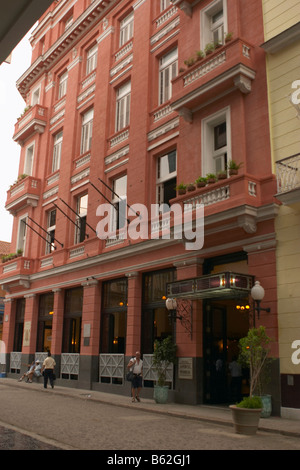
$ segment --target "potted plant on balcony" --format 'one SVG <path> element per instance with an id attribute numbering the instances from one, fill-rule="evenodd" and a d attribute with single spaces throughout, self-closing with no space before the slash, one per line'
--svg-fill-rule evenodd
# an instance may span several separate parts
<path id="1" fill-rule="evenodd" d="M 261 378 L 269 353 L 269 348 L 270 338 L 266 335 L 265 327 L 261 326 L 258 328 L 253 328 L 249 330 L 247 336 L 243 338 L 239 341 L 240 349 L 240 353 L 238 361 L 241 365 L 249 367 L 250 375 L 250 387 L 249 396 L 245 398 L 239 403 L 235 405 L 230 405 L 235 429 L 236 433 L 251 435 L 255 434 L 258 428 L 259 421 L 263 407 L 261 397 L 255 395 L 256 390 Z"/>
<path id="2" fill-rule="evenodd" d="M 186 194 L 186 185 L 182 183 L 178 184 L 180 185 L 177 185 L 175 189 L 177 190 L 178 194 L 178 195 L 182 195 Z"/>
<path id="3" fill-rule="evenodd" d="M 197 52 L 196 50 L 196 60 L 198 61 L 202 60 L 205 56 L 205 54 L 202 50 L 198 50 Z"/>
<path id="4" fill-rule="evenodd" d="M 209 173 L 206 175 L 206 179 L 208 184 L 212 184 L 216 182 L 216 178 L 217 179 L 215 174 Z"/>
<path id="5" fill-rule="evenodd" d="M 188 66 L 186 67 L 192 67 L 190 66 L 194 65 L 195 61 L 195 58 L 194 57 L 190 57 L 190 58 L 184 61 L 184 64 Z"/>
<path id="6" fill-rule="evenodd" d="M 208 43 L 207 45 L 206 43 L 205 50 L 206 55 L 210 55 L 209 54 L 213 53 L 213 52 L 215 49 L 215 47 L 213 43 Z"/>
<path id="7" fill-rule="evenodd" d="M 217 175 L 218 180 L 225 179 L 227 178 L 227 171 L 225 170 L 218 172 Z"/>
<path id="8" fill-rule="evenodd" d="M 195 184 L 193 183 L 188 183 L 187 186 L 187 188 L 186 188 L 188 192 L 194 191 L 196 188 Z"/>
<path id="9" fill-rule="evenodd" d="M 232 40 L 233 34 L 232 32 L 228 32 L 225 36 L 225 43 L 226 43 Z"/>
<path id="10" fill-rule="evenodd" d="M 197 188 L 201 188 L 206 186 L 207 182 L 207 178 L 205 177 L 201 177 L 197 178 L 195 182 L 197 187 Z"/>
<path id="11" fill-rule="evenodd" d="M 243 162 L 242 162 L 238 164 L 233 160 L 230 160 L 227 166 L 228 170 L 229 170 L 229 174 L 230 176 L 235 175 L 237 175 L 240 168 L 243 164 Z"/>
<path id="12" fill-rule="evenodd" d="M 158 378 L 157 383 L 154 387 L 154 398 L 157 403 L 166 403 L 168 398 L 168 392 L 169 388 L 166 384 L 166 376 L 167 370 L 170 364 L 175 364 L 176 360 L 176 343 L 175 345 L 172 338 L 173 337 L 169 336 L 162 340 L 156 340 L 154 344 L 153 362 L 153 366 L 157 374 Z"/>

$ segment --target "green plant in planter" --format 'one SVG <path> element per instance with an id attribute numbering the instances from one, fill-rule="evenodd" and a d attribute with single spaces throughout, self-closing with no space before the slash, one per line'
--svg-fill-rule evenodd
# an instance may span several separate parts
<path id="1" fill-rule="evenodd" d="M 215 174 L 210 173 L 209 172 L 206 176 L 207 183 L 214 183 L 216 180 L 217 179 Z"/>
<path id="2" fill-rule="evenodd" d="M 166 372 L 170 364 L 176 362 L 176 346 L 173 342 L 172 336 L 168 336 L 168 337 L 162 340 L 163 341 L 156 340 L 154 344 L 153 363 L 154 369 L 156 370 L 158 377 L 158 385 L 162 387 L 166 385 Z"/>
<path id="3" fill-rule="evenodd" d="M 228 42 L 232 40 L 233 34 L 232 32 L 228 32 L 225 36 L 225 42 Z"/>
<path id="4" fill-rule="evenodd" d="M 196 51 L 196 56 L 197 60 L 201 60 L 205 57 L 205 53 L 201 50 L 197 50 L 199 51 Z"/>
<path id="5" fill-rule="evenodd" d="M 235 405 L 240 408 L 253 409 L 258 409 L 262 408 L 262 402 L 260 397 L 258 396 L 249 397 L 246 397 L 239 403 Z"/>
<path id="6" fill-rule="evenodd" d="M 226 179 L 227 177 L 227 171 L 225 170 L 223 171 L 221 171 L 217 173 L 217 178 L 220 179 Z"/>
<path id="7" fill-rule="evenodd" d="M 215 45 L 212 43 L 208 43 L 207 45 L 206 43 L 205 50 L 206 55 L 209 54 L 211 54 L 215 49 Z"/>
<path id="8" fill-rule="evenodd" d="M 190 67 L 195 63 L 195 59 L 194 57 L 190 57 L 190 58 L 184 61 L 184 64 L 188 66 L 189 67 Z"/>
<path id="9" fill-rule="evenodd" d="M 174 188 L 178 191 L 179 194 L 185 194 L 186 192 L 187 185 L 183 183 L 181 183 L 179 184 Z"/>
<path id="10" fill-rule="evenodd" d="M 194 183 L 191 183 L 187 184 L 187 191 L 193 191 L 197 188 L 195 188 L 195 184 Z"/>
<path id="11" fill-rule="evenodd" d="M 198 186 L 196 187 L 205 187 L 207 183 L 207 178 L 205 177 L 199 177 L 195 180 L 195 184 Z"/>
<path id="12" fill-rule="evenodd" d="M 238 174 L 238 170 L 240 169 L 243 164 L 243 162 L 237 163 L 233 160 L 230 160 L 227 166 L 228 171 L 229 169 L 229 174 L 231 175 Z"/>

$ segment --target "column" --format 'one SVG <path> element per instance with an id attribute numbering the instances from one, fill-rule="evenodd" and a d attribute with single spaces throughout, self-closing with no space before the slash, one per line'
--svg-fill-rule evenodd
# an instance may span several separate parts
<path id="1" fill-rule="evenodd" d="M 131 357 L 141 348 L 141 310 L 142 288 L 142 277 L 140 273 L 136 272 L 133 272 L 125 274 L 128 280 L 128 293 L 127 297 L 128 301 L 127 314 L 127 324 L 126 347 L 126 356 Z"/>
<path id="2" fill-rule="evenodd" d="M 99 376 L 99 357 L 100 335 L 100 320 L 101 298 L 101 286 L 97 280 L 90 279 L 81 284 L 84 287 L 83 296 L 81 340 L 80 355 L 79 384 L 81 388 L 90 389 L 93 382 L 98 382 Z"/>
<path id="3" fill-rule="evenodd" d="M 184 403 L 195 404 L 202 402 L 203 386 L 203 321 L 202 300 L 192 300 L 191 304 L 192 308 L 191 324 L 192 332 L 191 336 L 182 323 L 176 319 L 176 338 L 178 362 L 177 372 L 176 401 Z M 194 258 L 183 261 L 174 264 L 177 269 L 177 280 L 182 280 L 200 277 L 202 274 L 203 260 L 199 258 Z M 178 304 L 177 313 L 184 315 L 185 311 L 180 311 L 180 298 Z M 184 372 L 181 371 L 181 365 L 184 365 Z"/>
<path id="4" fill-rule="evenodd" d="M 10 352 L 12 352 L 14 347 L 15 320 L 16 316 L 16 301 L 12 299 L 4 299 L 4 307 L 3 328 L 2 341 L 4 342 L 5 352 L 6 373 L 10 371 Z"/>
<path id="5" fill-rule="evenodd" d="M 53 307 L 52 335 L 51 348 L 51 354 L 54 356 L 60 356 L 62 349 L 63 328 L 64 310 L 64 291 L 61 289 L 53 289 L 54 294 Z"/>
<path id="6" fill-rule="evenodd" d="M 36 351 L 37 336 L 38 316 L 38 297 L 34 294 L 29 294 L 24 296 L 26 300 L 25 304 L 24 327 L 23 340 L 22 351 L 23 355 L 34 355 Z"/>

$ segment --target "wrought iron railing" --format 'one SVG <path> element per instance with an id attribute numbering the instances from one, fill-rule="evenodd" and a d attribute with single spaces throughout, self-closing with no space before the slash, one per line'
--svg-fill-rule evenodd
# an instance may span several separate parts
<path id="1" fill-rule="evenodd" d="M 300 153 L 293 155 L 276 162 L 277 187 L 278 194 L 284 193 L 300 187 Z"/>

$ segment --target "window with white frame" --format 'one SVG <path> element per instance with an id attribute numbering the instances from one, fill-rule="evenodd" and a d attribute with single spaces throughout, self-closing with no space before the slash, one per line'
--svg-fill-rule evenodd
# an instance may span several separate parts
<path id="1" fill-rule="evenodd" d="M 66 95 L 67 90 L 68 72 L 64 72 L 59 78 L 58 98 L 59 99 Z"/>
<path id="2" fill-rule="evenodd" d="M 167 101 L 171 98 L 172 94 L 172 82 L 171 84 L 172 79 L 176 77 L 177 73 L 178 65 L 178 51 L 177 47 L 160 58 L 159 69 L 159 103 L 160 105 Z"/>
<path id="3" fill-rule="evenodd" d="M 227 0 L 216 0 L 211 2 L 208 6 L 201 11 L 201 47 L 204 49 L 207 43 L 224 43 L 224 37 L 227 30 Z"/>
<path id="4" fill-rule="evenodd" d="M 34 90 L 32 94 L 31 103 L 32 106 L 36 106 L 34 105 L 39 104 L 40 100 L 40 86 Z"/>
<path id="5" fill-rule="evenodd" d="M 85 113 L 82 117 L 82 123 L 81 144 L 81 154 L 85 153 L 86 152 L 91 148 L 93 123 L 94 111 L 93 107 L 90 110 Z"/>
<path id="6" fill-rule="evenodd" d="M 52 163 L 52 172 L 53 172 L 57 171 L 60 167 L 61 157 L 61 153 L 63 137 L 63 132 L 61 131 L 54 136 L 53 156 Z"/>
<path id="7" fill-rule="evenodd" d="M 55 240 L 56 220 L 56 209 L 55 209 L 48 211 L 47 218 L 47 237 L 46 250 L 46 254 L 50 254 L 51 252 L 55 250 Z"/>
<path id="8" fill-rule="evenodd" d="M 17 248 L 18 252 L 20 249 L 23 255 L 25 251 L 26 235 L 26 231 L 27 227 L 25 223 L 26 221 L 27 216 L 25 216 L 19 219 L 18 233 L 17 244 Z"/>
<path id="9" fill-rule="evenodd" d="M 97 64 L 98 44 L 96 44 L 87 51 L 86 68 L 86 75 L 90 74 L 92 71 L 96 69 Z"/>
<path id="10" fill-rule="evenodd" d="M 164 204 L 169 205 L 170 200 L 176 197 L 176 192 L 177 166 L 177 159 L 176 150 L 174 150 L 165 155 L 158 158 L 157 163 L 157 202 L 159 205 Z M 168 211 L 168 207 L 165 207 L 166 210 L 161 211 L 163 212 Z"/>
<path id="11" fill-rule="evenodd" d="M 161 0 L 160 3 L 160 8 L 161 12 L 168 8 L 171 4 L 171 0 Z"/>
<path id="12" fill-rule="evenodd" d="M 116 132 L 117 132 L 124 128 L 128 126 L 130 121 L 130 111 L 131 89 L 131 82 L 129 81 L 118 89 L 117 91 L 116 114 Z"/>
<path id="13" fill-rule="evenodd" d="M 86 222 L 88 206 L 88 196 L 86 193 L 85 195 L 79 196 L 77 199 L 77 205 L 76 209 L 77 217 L 76 215 L 75 242 L 76 244 L 79 243 L 83 242 L 85 240 L 86 232 Z"/>
<path id="14" fill-rule="evenodd" d="M 125 227 L 127 219 L 126 215 L 127 213 L 126 206 L 127 208 L 127 175 L 121 176 L 123 177 L 118 178 L 113 181 L 112 190 L 113 190 L 112 195 L 112 201 L 113 208 L 111 224 L 111 231 L 114 232 L 124 227 Z"/>
<path id="15" fill-rule="evenodd" d="M 227 108 L 219 113 L 218 113 L 203 120 L 202 125 L 202 173 L 204 177 L 209 173 L 217 174 L 218 172 L 226 170 L 229 160 L 231 160 L 230 116 L 230 112 L 229 108 Z"/>
<path id="16" fill-rule="evenodd" d="M 133 37 L 134 21 L 134 13 L 132 12 L 120 22 L 120 35 L 119 46 L 121 47 L 128 41 Z"/>
<path id="17" fill-rule="evenodd" d="M 33 169 L 34 151 L 34 144 L 33 144 L 26 148 L 24 167 L 24 174 L 29 175 L 27 176 L 32 176 Z"/>

